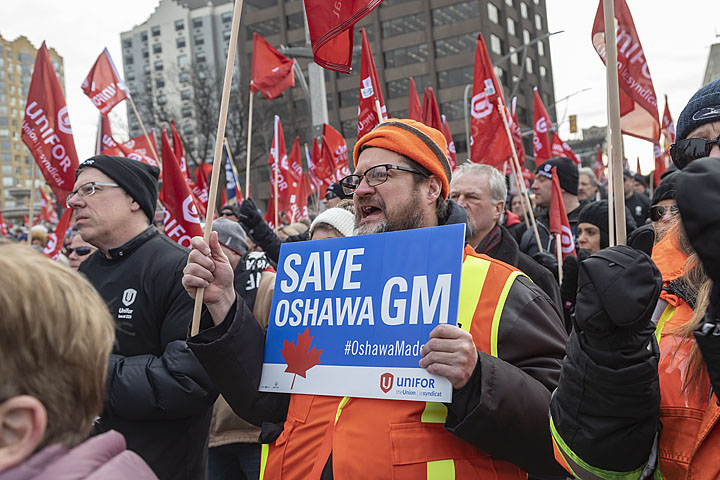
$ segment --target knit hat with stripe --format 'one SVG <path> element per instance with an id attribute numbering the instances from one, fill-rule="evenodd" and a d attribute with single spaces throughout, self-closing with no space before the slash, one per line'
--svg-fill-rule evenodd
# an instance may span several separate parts
<path id="1" fill-rule="evenodd" d="M 359 139 L 354 148 L 353 157 L 354 164 L 357 164 L 361 148 L 376 147 L 392 151 L 409 158 L 420 164 L 441 181 L 443 198 L 447 199 L 449 192 L 449 182 L 451 178 L 451 168 L 446 154 L 447 146 L 443 133 L 414 120 L 406 119 L 391 119 L 380 124 L 371 131 Z"/>

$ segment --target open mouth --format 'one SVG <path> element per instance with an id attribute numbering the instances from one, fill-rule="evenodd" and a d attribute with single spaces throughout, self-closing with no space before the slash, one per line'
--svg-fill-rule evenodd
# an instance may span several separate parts
<path id="1" fill-rule="evenodd" d="M 382 215 L 382 210 L 376 206 L 372 205 L 367 205 L 360 208 L 361 216 L 361 222 L 371 221 L 379 219 Z"/>

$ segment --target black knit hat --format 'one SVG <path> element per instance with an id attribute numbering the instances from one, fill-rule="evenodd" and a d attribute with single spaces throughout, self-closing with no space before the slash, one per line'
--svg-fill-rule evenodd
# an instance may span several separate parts
<path id="1" fill-rule="evenodd" d="M 96 168 L 112 179 L 139 205 L 152 224 L 155 214 L 155 210 L 158 194 L 158 185 L 159 169 L 155 167 L 136 160 L 105 155 L 97 155 L 86 160 L 80 164 L 76 171 L 76 179 L 82 170 L 86 168 Z"/>
<path id="2" fill-rule="evenodd" d="M 639 182 L 642 186 L 647 188 L 647 179 L 644 175 L 637 173 L 633 176 L 633 180 Z"/>
<path id="3" fill-rule="evenodd" d="M 327 192 L 332 192 L 333 194 L 341 199 L 347 199 L 352 198 L 352 193 L 348 195 L 346 194 L 345 193 L 340 183 L 332 183 L 327 189 L 326 194 L 327 196 Z"/>
<path id="4" fill-rule="evenodd" d="M 600 231 L 600 249 L 609 247 L 609 222 L 608 203 L 606 199 L 601 201 L 591 202 L 585 205 L 580 212 L 578 216 L 578 226 L 582 223 L 588 223 L 597 227 Z M 626 206 L 626 236 L 636 229 L 636 224 L 632 216 Z"/>
<path id="5" fill-rule="evenodd" d="M 541 175 L 546 177 L 552 179 L 552 168 L 557 166 L 558 180 L 561 188 L 569 193 L 576 196 L 578 192 L 578 169 L 574 162 L 569 159 L 561 157 L 557 157 L 546 161 L 539 166 L 536 171 L 536 175 Z"/>
<path id="6" fill-rule="evenodd" d="M 685 107 L 678 118 L 677 123 L 676 142 L 685 139 L 690 132 L 696 128 L 704 124 L 720 120 L 720 78 L 706 85 L 696 92 Z"/>
<path id="7" fill-rule="evenodd" d="M 675 198 L 675 191 L 676 183 L 679 172 L 675 171 L 663 179 L 654 191 L 651 203 L 652 206 L 657 205 L 660 201 Z"/>

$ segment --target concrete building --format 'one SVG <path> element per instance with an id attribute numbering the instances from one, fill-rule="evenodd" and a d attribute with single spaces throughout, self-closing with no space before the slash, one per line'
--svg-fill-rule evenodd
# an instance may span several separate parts
<path id="1" fill-rule="evenodd" d="M 37 48 L 23 35 L 12 41 L 6 39 L 0 35 L 0 163 L 2 182 L 0 186 L 0 208 L 5 218 L 13 223 L 22 218 L 22 212 L 27 212 L 28 200 L 30 192 L 32 169 L 35 165 L 34 159 L 22 140 L 22 124 L 25 106 L 32 76 Z M 64 91 L 64 82 L 63 59 L 53 48 L 49 48 L 50 59 Z M 36 173 L 38 179 L 37 184 L 44 183 L 39 169 Z"/>
<path id="2" fill-rule="evenodd" d="M 703 81 L 703 85 L 706 85 L 719 78 L 720 78 L 720 43 L 716 43 L 718 44 L 713 44 L 710 48 L 709 56 Z"/>

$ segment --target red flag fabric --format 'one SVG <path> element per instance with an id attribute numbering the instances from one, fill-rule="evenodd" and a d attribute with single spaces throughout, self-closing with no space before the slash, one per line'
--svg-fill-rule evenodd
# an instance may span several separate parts
<path id="1" fill-rule="evenodd" d="M 165 235 L 179 244 L 189 248 L 191 237 L 203 235 L 197 207 L 177 160 L 170 145 L 167 131 L 163 127 L 161 135 L 161 147 L 164 169 L 164 176 L 159 198 L 164 208 L 164 217 Z"/>
<path id="2" fill-rule="evenodd" d="M 525 163 L 526 154 L 525 153 L 520 126 L 517 115 L 517 110 L 516 106 L 517 102 L 517 96 L 512 99 L 511 105 L 510 120 L 511 118 L 510 127 L 513 141 L 520 165 L 523 166 Z M 524 170 L 526 168 L 520 167 Z"/>
<path id="3" fill-rule="evenodd" d="M 56 226 L 54 232 L 48 235 L 48 241 L 43 250 L 44 255 L 54 260 L 57 260 L 64 243 L 64 240 L 72 218 L 73 210 L 72 208 L 67 208 L 64 212 Z"/>
<path id="4" fill-rule="evenodd" d="M 0 234 L 5 237 L 9 236 L 9 230 L 11 226 L 3 217 L 1 211 L 0 213 Z"/>
<path id="5" fill-rule="evenodd" d="M 253 47 L 252 68 L 250 88 L 254 93 L 259 91 L 268 99 L 273 99 L 279 95 L 286 89 L 295 85 L 294 80 L 293 68 L 294 60 L 287 58 L 279 52 L 259 34 L 255 32 L 253 34 Z"/>
<path id="6" fill-rule="evenodd" d="M 103 115 L 107 115 L 115 105 L 129 97 L 126 86 L 120 77 L 106 47 L 98 58 L 81 86 L 84 93 L 90 98 L 92 102 L 100 111 Z"/>
<path id="7" fill-rule="evenodd" d="M 174 121 L 171 121 L 172 142 L 172 146 L 175 156 L 179 163 L 181 171 L 182 171 L 189 185 L 192 189 L 193 183 L 191 174 L 187 165 L 187 161 L 184 155 L 184 150 L 183 146 L 182 141 L 177 130 L 175 126 Z"/>
<path id="8" fill-rule="evenodd" d="M 287 193 L 289 189 L 289 185 L 286 172 L 288 164 L 286 149 L 280 118 L 276 115 L 274 118 L 274 135 L 273 142 L 269 156 L 268 162 L 271 167 L 270 180 L 270 195 L 266 212 L 265 219 L 273 228 L 276 227 L 275 222 L 275 218 L 276 178 L 277 180 L 277 198 L 278 216 L 289 207 L 289 201 L 290 196 Z"/>
<path id="9" fill-rule="evenodd" d="M 29 222 L 28 216 L 25 214 L 23 214 L 24 225 L 27 227 L 30 227 Z"/>
<path id="10" fill-rule="evenodd" d="M 428 126 L 436 129 L 442 132 L 443 130 L 443 123 L 432 87 L 429 86 L 425 88 L 422 107 L 423 123 Z"/>
<path id="11" fill-rule="evenodd" d="M 195 171 L 195 179 L 191 188 L 193 196 L 196 200 L 196 204 L 201 215 L 205 217 L 207 213 L 209 198 L 208 189 L 209 191 L 209 184 L 208 179 L 211 174 L 212 169 L 212 165 L 207 163 L 203 163 L 198 165 Z"/>
<path id="12" fill-rule="evenodd" d="M 450 165 L 452 171 L 457 167 L 457 160 L 455 147 L 451 132 L 450 133 L 449 125 L 445 116 L 441 115 L 443 129 L 442 129 L 447 145 L 447 155 Z"/>
<path id="13" fill-rule="evenodd" d="M 565 142 L 561 140 L 557 132 L 553 132 L 551 151 L 553 157 L 562 157 L 567 158 L 571 160 L 578 166 L 580 166 L 580 161 L 574 153 L 570 146 Z"/>
<path id="14" fill-rule="evenodd" d="M 348 166 L 348 154 L 347 143 L 342 135 L 328 124 L 324 124 L 322 138 L 322 152 L 326 162 L 333 167 L 334 181 L 338 181 L 351 173 Z"/>
<path id="15" fill-rule="evenodd" d="M 552 234 L 560 234 L 561 238 L 562 259 L 569 255 L 575 255 L 574 240 L 566 212 L 562 196 L 559 182 L 557 174 L 557 167 L 553 167 L 552 172 L 552 183 L 551 200 L 549 214 L 549 229 Z"/>
<path id="16" fill-rule="evenodd" d="M 57 223 L 58 221 L 57 213 L 54 202 L 52 200 L 45 192 L 43 188 L 40 188 L 41 204 L 42 205 L 41 210 L 39 214 L 39 219 L 46 221 L 46 222 Z"/>
<path id="17" fill-rule="evenodd" d="M 534 87 L 534 121 L 533 144 L 533 152 L 536 164 L 538 165 L 552 158 L 553 154 L 548 133 L 552 127 L 552 123 L 538 92 L 537 87 Z"/>
<path id="18" fill-rule="evenodd" d="M 362 48 L 359 103 L 358 106 L 358 139 L 370 131 L 377 125 L 383 121 L 387 120 L 387 112 L 382 93 L 374 61 L 365 30 L 361 28 Z M 376 105 L 376 101 L 379 102 L 382 118 L 378 118 Z"/>
<path id="19" fill-rule="evenodd" d="M 37 53 L 28 95 L 22 127 L 22 138 L 41 170 L 48 184 L 57 198 L 64 199 L 72 191 L 78 162 L 70 121 L 62 89 L 52 66 L 45 42 L 44 41 Z"/>
<path id="20" fill-rule="evenodd" d="M 665 158 L 669 158 L 669 151 L 670 147 L 675 141 L 675 136 L 676 132 L 673 120 L 669 110 L 669 107 L 667 99 L 667 95 L 665 95 L 665 107 L 662 119 L 662 123 L 661 132 L 664 138 L 663 147 L 663 154 Z"/>
<path id="21" fill-rule="evenodd" d="M 288 185 L 287 195 L 289 195 L 287 202 L 289 204 L 288 213 L 288 218 L 291 223 L 295 223 L 301 218 L 308 216 L 307 203 L 307 198 L 304 194 L 303 181 L 303 173 L 300 150 L 299 138 L 296 137 L 290 154 L 287 160 L 287 165 L 282 168 L 286 174 Z"/>
<path id="22" fill-rule="evenodd" d="M 642 172 L 639 157 L 637 157 L 636 162 L 636 173 L 642 175 Z"/>
<path id="23" fill-rule="evenodd" d="M 667 170 L 666 163 L 666 157 L 658 141 L 653 146 L 654 154 L 655 166 L 653 174 L 655 178 L 653 178 L 655 188 L 660 183 L 662 174 Z"/>
<path id="24" fill-rule="evenodd" d="M 408 110 L 408 118 L 421 122 L 423 122 L 423 118 L 422 109 L 416 87 L 415 83 L 412 77 L 410 77 L 409 95 Z"/>
<path id="25" fill-rule="evenodd" d="M 600 145 L 598 144 L 596 147 L 596 156 L 594 164 L 594 172 L 596 177 L 598 181 L 603 182 L 605 181 L 605 167 L 603 159 L 603 153 Z"/>
<path id="26" fill-rule="evenodd" d="M 304 0 L 305 9 L 309 32 L 315 63 L 322 67 L 342 73 L 350 73 L 351 69 L 353 43 L 354 25 L 368 14 L 382 2 L 382 0 L 348 0 L 329 2 L 325 0 Z"/>
<path id="27" fill-rule="evenodd" d="M 470 158 L 472 162 L 492 165 L 499 170 L 503 168 L 504 161 L 511 156 L 511 149 L 501 114 L 498 109 L 498 98 L 502 98 L 502 91 L 496 78 L 493 67 L 488 54 L 483 37 L 479 33 L 475 59 L 473 89 L 473 95 L 471 105 L 471 135 Z"/>
<path id="28" fill-rule="evenodd" d="M 317 139 L 314 139 L 311 157 L 311 161 L 309 164 L 310 171 L 317 180 L 318 194 L 323 198 L 327 189 L 335 180 L 334 173 L 334 167 L 328 160 L 322 151 L 322 143 L 318 143 Z"/>
<path id="29" fill-rule="evenodd" d="M 660 127 L 657 101 L 647 61 L 635 27 L 633 19 L 625 0 L 614 0 L 614 15 L 616 28 L 617 62 L 620 95 L 620 125 L 622 133 L 650 141 L 658 140 Z M 592 28 L 592 44 L 602 60 L 606 64 L 606 50 L 603 1 L 600 0 Z"/>
<path id="30" fill-rule="evenodd" d="M 154 166 L 158 166 L 153 154 L 154 146 L 156 142 L 154 131 L 148 135 L 153 146 L 150 145 L 144 135 L 132 139 L 118 145 L 124 156 L 128 158 L 137 160 Z"/>

